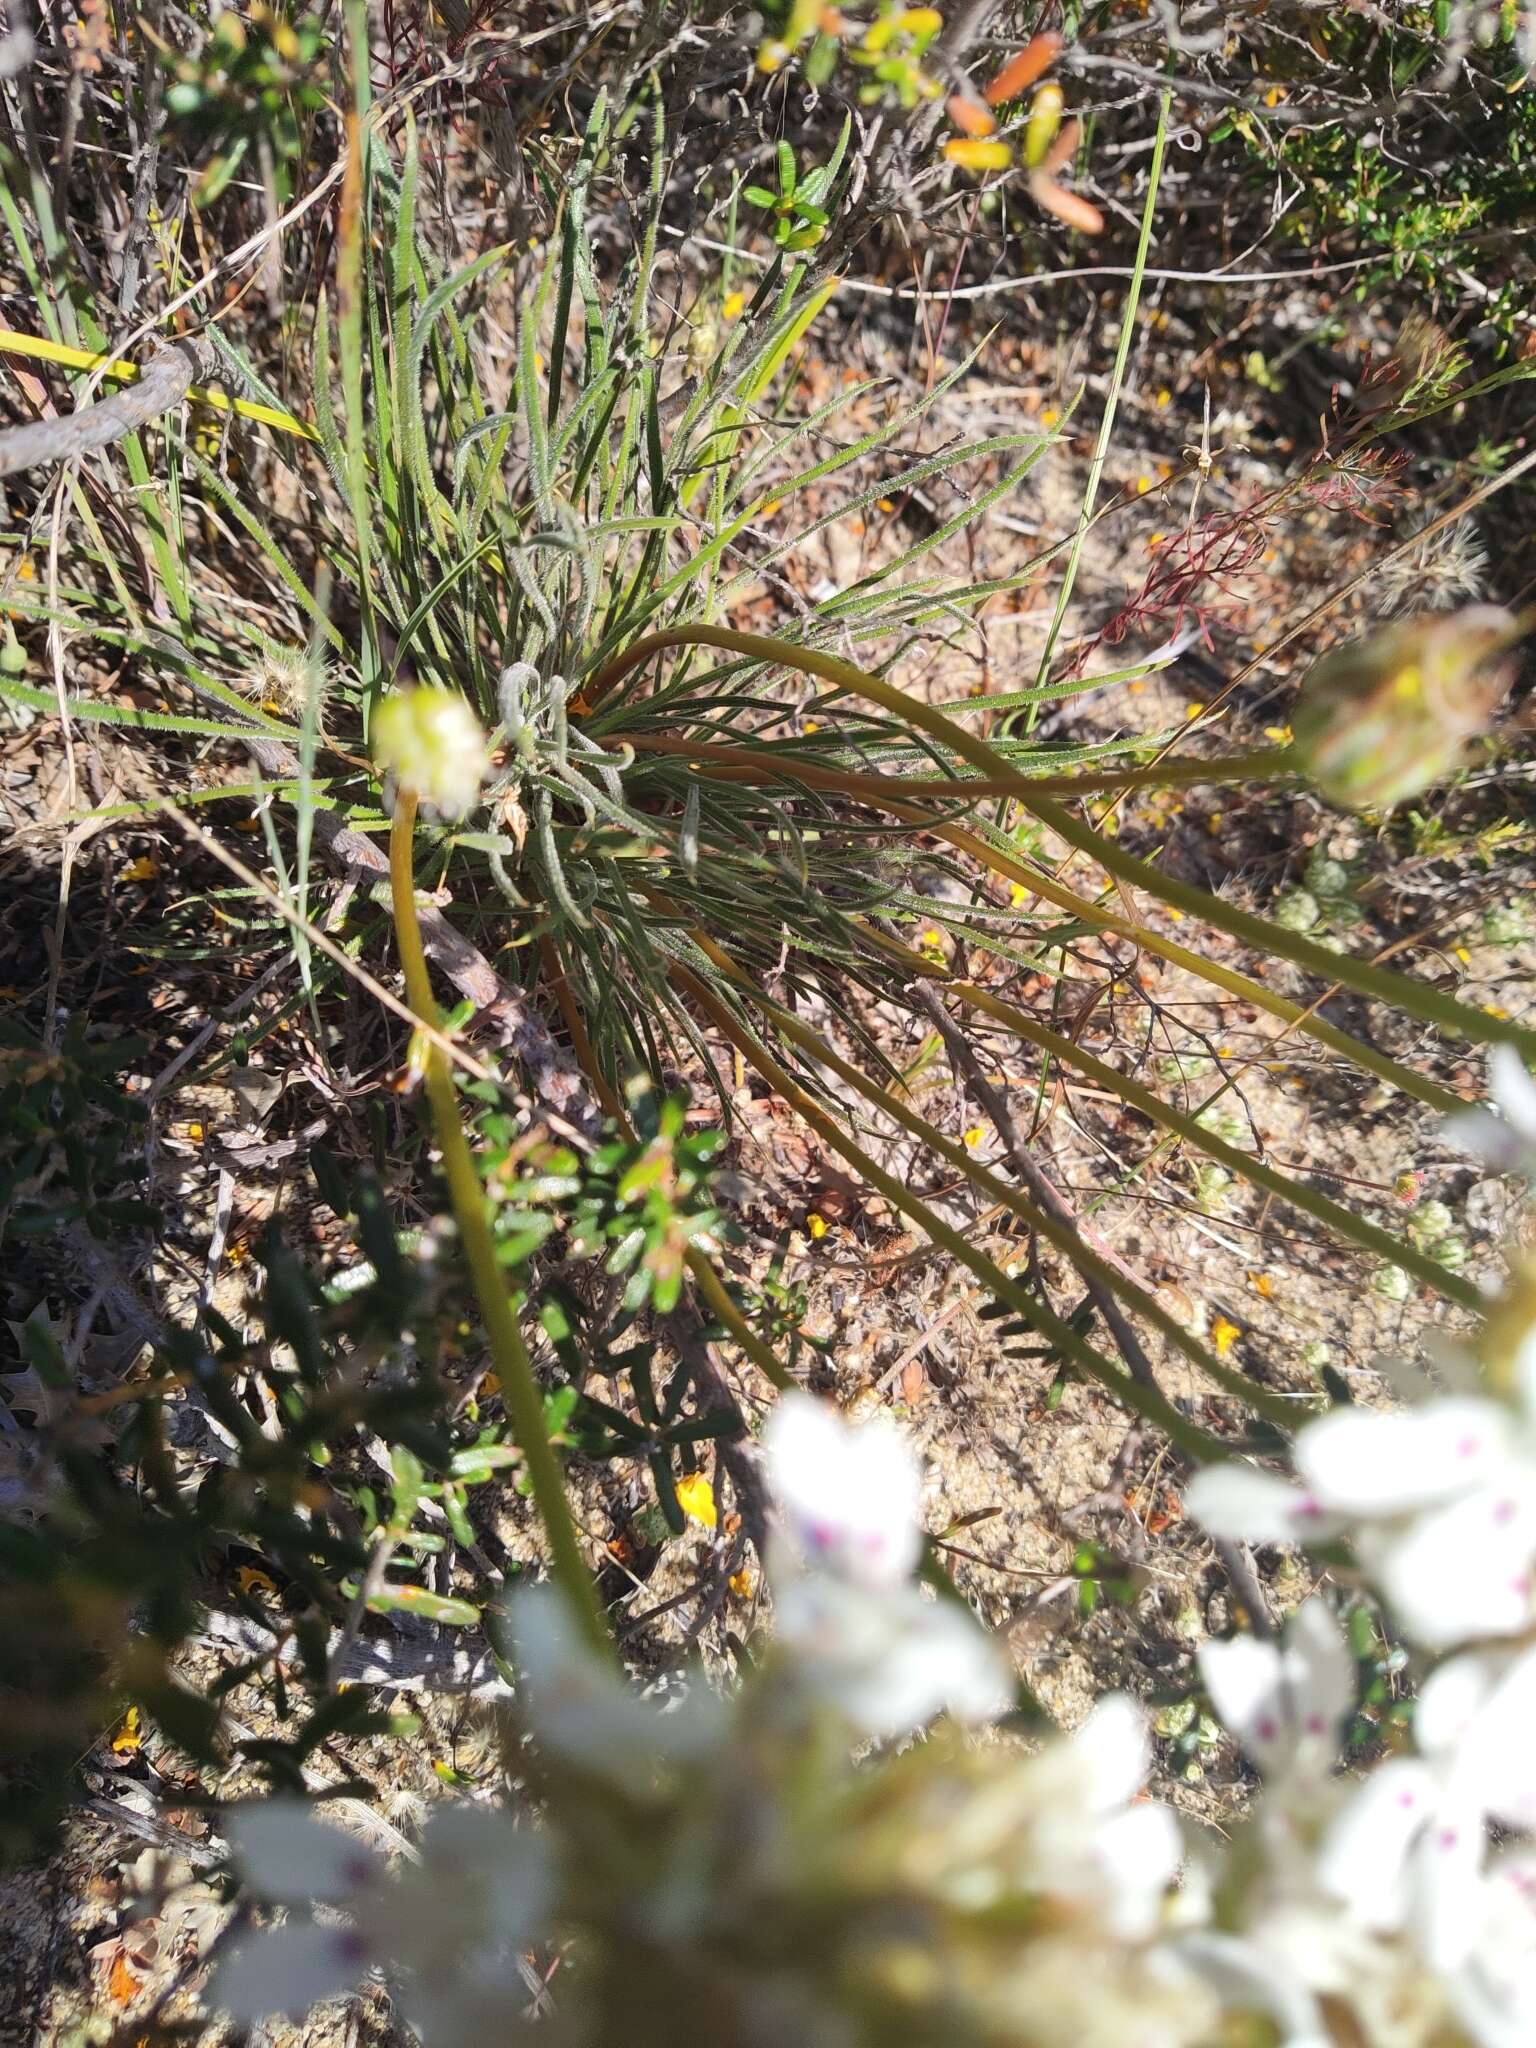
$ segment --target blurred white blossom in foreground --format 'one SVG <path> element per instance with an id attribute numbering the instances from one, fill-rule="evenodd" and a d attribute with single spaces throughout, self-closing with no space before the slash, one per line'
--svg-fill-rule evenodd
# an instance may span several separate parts
<path id="1" fill-rule="evenodd" d="M 1505 1334 L 1497 1357 L 1486 1359 L 1489 1382 L 1509 1387 L 1508 1399 L 1489 1391 L 1442 1395 L 1396 1411 L 1341 1407 L 1302 1428 L 1292 1450 L 1298 1485 L 1252 1466 L 1230 1464 L 1207 1468 L 1190 1481 L 1186 1509 L 1215 1535 L 1234 1541 L 1314 1543 L 1348 1535 L 1360 1567 L 1382 1594 L 1405 1635 L 1428 1649 L 1441 1650 L 1487 1637 L 1521 1635 L 1536 1621 L 1536 1319 L 1531 1321 L 1522 1283 L 1512 1299 L 1519 1326 L 1509 1330 L 1499 1310 L 1490 1317 L 1489 1335 Z M 1443 1349 L 1442 1361 L 1471 1383 L 1476 1366 Z"/>
<path id="2" fill-rule="evenodd" d="M 225 1822 L 244 1883 L 258 1897 L 290 1908 L 284 1924 L 249 1933 L 221 1960 L 213 1989 L 216 2003 L 247 2025 L 275 2011 L 299 2016 L 312 2004 L 352 1990 L 371 1967 L 388 1968 L 402 2014 L 425 2039 L 470 2040 L 462 2028 L 476 2010 L 486 2016 L 504 2007 L 519 1952 L 535 1941 L 547 1914 L 550 1892 L 548 1847 L 542 1836 L 498 1810 L 462 1802 L 445 1803 L 432 1814 L 422 1836 L 419 1861 L 391 1871 L 380 1856 L 294 1798 L 235 1808 Z"/>
<path id="3" fill-rule="evenodd" d="M 1339 1409 L 1305 1426 L 1292 1447 L 1299 1485 L 1247 1466 L 1212 1467 L 1190 1482 L 1185 1504 L 1212 1532 L 1230 1539 L 1344 1543 L 1421 1659 L 1411 1752 L 1393 1745 L 1358 1779 L 1335 1771 L 1342 1732 L 1355 1707 L 1354 1660 L 1324 1601 L 1313 1598 L 1294 1615 L 1281 1644 L 1246 1639 L 1205 1645 L 1199 1663 L 1212 1704 L 1269 1782 L 1246 1828 L 1208 1882 L 1214 1929 L 1186 1940 L 1185 1951 L 1228 1998 L 1239 1980 L 1262 1992 L 1283 2048 L 1362 2042 L 1368 2048 L 1529 2048 L 1536 2039 L 1536 1852 L 1519 1838 L 1536 1830 L 1536 1332 L 1531 1270 L 1518 1266 L 1509 1294 L 1490 1310 L 1475 1354 L 1439 1345 L 1441 1371 L 1465 1388 L 1395 1410 Z"/>
<path id="4" fill-rule="evenodd" d="M 380 1970 L 409 2022 L 433 2048 L 474 2048 L 532 2025 L 511 1948 L 569 1943 L 537 2036 L 547 2042 L 675 2046 L 679 2027 L 703 2015 L 717 2044 L 828 2048 L 1024 2043 L 1046 2048 L 1197 2048 L 1218 2021 L 1216 2002 L 1160 1935 L 1182 1848 L 1173 1815 L 1141 1798 L 1152 1755 L 1142 1711 L 1123 1696 L 1102 1700 L 1076 1734 L 1031 1754 L 1011 1739 L 977 1743 L 952 1730 L 861 1760 L 870 1739 L 911 1736 L 943 1710 L 973 1722 L 1007 1713 L 1015 1697 L 1006 1658 L 957 1598 L 936 1599 L 918 1584 L 920 1471 L 889 1423 L 850 1429 L 829 1408 L 791 1394 L 775 1413 L 765 1444 L 781 1515 L 770 1560 L 780 1625 L 743 1687 L 727 1702 L 696 1680 L 684 1697 L 657 1705 L 588 1647 L 550 1587 L 515 1595 L 508 1614 L 520 1677 L 516 1762 L 542 1812 L 537 1834 L 483 1808 L 452 1806 L 427 1827 L 420 1865 L 392 1876 L 367 1852 L 288 1801 L 241 1811 L 230 1824 L 237 1864 L 252 1895 L 308 1909 L 246 1938 L 218 1972 L 209 1996 L 241 2017 L 302 2006 Z M 442 1851 L 444 1825 L 469 1829 L 463 1879 Z"/>
<path id="5" fill-rule="evenodd" d="M 208 1996 L 242 2019 L 302 2007 L 377 1973 L 428 2048 L 533 2037 L 556 2048 L 674 2048 L 680 2027 L 704 2025 L 719 2048 L 1532 2048 L 1536 2034 L 1536 1743 L 1536 1363 L 1528 1275 L 1489 1317 L 1477 1357 L 1442 1358 L 1466 1385 L 1399 1411 L 1340 1410 L 1306 1425 L 1294 1442 L 1295 1481 L 1236 1464 L 1197 1476 L 1190 1511 L 1232 1538 L 1345 1544 L 1421 1657 L 1412 1742 L 1388 1722 L 1371 1766 L 1356 1776 L 1341 1764 L 1357 1709 L 1357 1661 L 1327 1598 L 1303 1603 L 1279 1636 L 1205 1643 L 1198 1664 L 1208 1698 L 1264 1781 L 1252 1808 L 1223 1839 L 1181 1827 L 1143 1791 L 1153 1758 L 1142 1709 L 1121 1694 L 1102 1699 L 1074 1733 L 1028 1748 L 1012 1730 L 963 1731 L 1009 1713 L 1016 1695 L 1006 1658 L 960 1600 L 921 1586 L 920 1472 L 888 1421 L 855 1428 L 801 1394 L 784 1397 L 764 1438 L 779 1513 L 767 1560 L 779 1624 L 729 1698 L 702 1681 L 657 1701 L 593 1651 L 550 1587 L 515 1594 L 507 1613 L 519 1679 L 506 1756 L 537 1827 L 481 1805 L 448 1804 L 427 1824 L 417 1864 L 396 1870 L 290 1800 L 236 1810 L 228 1830 L 249 1895 L 290 1908 L 283 1924 L 247 1932 L 219 1965 Z M 548 1980 L 551 1994 L 533 2018 L 525 1985 Z"/>

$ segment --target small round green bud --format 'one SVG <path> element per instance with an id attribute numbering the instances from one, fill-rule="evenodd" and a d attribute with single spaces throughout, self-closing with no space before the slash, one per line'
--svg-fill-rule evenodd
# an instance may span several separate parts
<path id="1" fill-rule="evenodd" d="M 1388 809 L 1420 792 L 1458 766 L 1467 742 L 1485 730 L 1510 685 L 1510 667 L 1499 659 L 1514 637 L 1517 622 L 1501 607 L 1477 605 L 1443 616 L 1424 614 L 1327 654 L 1305 678 L 1292 719 L 1296 759 L 1326 798 L 1350 810 Z"/>
<path id="2" fill-rule="evenodd" d="M 427 686 L 392 693 L 379 704 L 373 720 L 372 741 L 374 760 L 394 787 L 445 817 L 460 817 L 475 803 L 491 763 L 486 738 L 476 714 L 459 694 L 445 689 Z"/>
<path id="3" fill-rule="evenodd" d="M 1303 933 L 1312 931 L 1321 919 L 1321 907 L 1316 896 L 1308 890 L 1301 888 L 1291 888 L 1284 891 L 1275 901 L 1272 914 L 1276 923 L 1286 930 Z"/>

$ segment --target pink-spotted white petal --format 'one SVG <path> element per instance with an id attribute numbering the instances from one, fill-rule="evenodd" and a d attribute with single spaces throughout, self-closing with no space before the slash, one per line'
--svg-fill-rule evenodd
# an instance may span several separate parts
<path id="1" fill-rule="evenodd" d="M 1237 1462 L 1210 1465 L 1194 1475 L 1185 1491 L 1185 1512 L 1219 1539 L 1267 1544 L 1299 1542 L 1309 1536 L 1324 1538 L 1333 1533 L 1336 1525 L 1327 1521 L 1322 1512 L 1294 1483 L 1257 1467 Z"/>
<path id="2" fill-rule="evenodd" d="M 829 1405 L 793 1391 L 781 1397 L 763 1434 L 770 1476 L 791 1544 L 807 1565 L 872 1585 L 895 1585 L 910 1577 L 921 1555 L 920 1474 L 914 1454 L 893 1423 L 884 1416 L 851 1427 Z"/>
<path id="3" fill-rule="evenodd" d="M 1410 1914 L 1409 1855 L 1417 1839 L 1434 1814 L 1439 1790 L 1433 1771 L 1414 1758 L 1388 1759 L 1357 1785 L 1324 1834 L 1315 1863 L 1319 1883 L 1365 1927 L 1388 1930 L 1402 1927 Z"/>
<path id="4" fill-rule="evenodd" d="M 1325 1775 L 1335 1759 L 1340 1729 L 1355 1705 L 1355 1663 L 1340 1629 L 1325 1601 L 1315 1598 L 1306 1602 L 1288 1624 L 1283 1643 L 1269 1643 L 1248 1635 L 1203 1645 L 1199 1653 L 1200 1671 L 1218 1715 L 1253 1761 L 1269 1775 L 1300 1764 L 1319 1777 Z"/>
<path id="5" fill-rule="evenodd" d="M 316 1817 L 314 1808 L 302 1799 L 276 1798 L 228 1808 L 221 1824 L 247 1888 L 262 1899 L 287 1904 L 319 1903 L 346 1904 L 384 1872 L 383 1860 L 356 1837 Z"/>
<path id="6" fill-rule="evenodd" d="M 1404 1530 L 1373 1538 L 1368 1533 L 1357 1547 L 1361 1562 L 1372 1572 L 1399 1625 L 1408 1637 L 1430 1649 L 1449 1649 L 1461 1643 L 1522 1633 L 1536 1612 L 1536 1580 L 1532 1580 L 1536 1550 L 1536 1495 L 1514 1485 L 1494 1485 L 1412 1520 Z"/>
<path id="7" fill-rule="evenodd" d="M 1295 1441 L 1294 1464 L 1303 1488 L 1327 1513 L 1368 1518 L 1397 1516 L 1454 1499 L 1476 1487 L 1507 1459 L 1513 1423 L 1510 1413 L 1494 1402 L 1474 1399 L 1444 1399 L 1399 1412 L 1340 1407 L 1306 1426 Z"/>
<path id="8" fill-rule="evenodd" d="M 1412 1903 L 1409 1923 L 1419 1949 L 1432 1969 L 1443 1974 L 1462 1964 L 1475 1942 L 1482 1911 L 1481 1874 L 1488 1847 L 1483 1816 L 1476 1805 L 1443 1800 L 1414 1846 L 1409 1878 Z"/>
<path id="9" fill-rule="evenodd" d="M 326 1927 L 305 1919 L 250 1933 L 218 1961 L 206 1994 L 208 2004 L 229 2014 L 244 2027 L 276 2014 L 298 2019 L 316 2004 L 355 1990 L 367 1966 L 367 1956 L 357 1936 L 345 1928 Z"/>

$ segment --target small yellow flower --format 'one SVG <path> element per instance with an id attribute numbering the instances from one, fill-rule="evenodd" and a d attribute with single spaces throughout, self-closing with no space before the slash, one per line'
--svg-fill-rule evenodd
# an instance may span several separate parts
<path id="1" fill-rule="evenodd" d="M 372 740 L 375 762 L 400 790 L 447 817 L 459 817 L 475 803 L 491 762 L 480 720 L 462 696 L 444 688 L 425 686 L 392 693 L 381 702 L 374 717 Z"/>
<path id="2" fill-rule="evenodd" d="M 1223 1316 L 1218 1315 L 1213 1322 L 1211 1330 L 1212 1343 L 1217 1357 L 1224 1360 L 1230 1353 L 1237 1340 L 1242 1334 L 1241 1328 Z"/>
<path id="3" fill-rule="evenodd" d="M 812 1239 L 818 1241 L 826 1236 L 829 1226 L 827 1219 L 817 1212 L 811 1212 L 807 1219 L 807 1230 Z"/>
<path id="4" fill-rule="evenodd" d="M 146 855 L 126 864 L 120 872 L 119 880 L 132 883 L 152 881 L 160 872 L 159 862 L 151 856 Z"/>
<path id="5" fill-rule="evenodd" d="M 1157 409 L 1166 409 L 1171 403 L 1172 393 L 1166 388 L 1161 388 L 1155 393 L 1154 404 Z"/>
<path id="6" fill-rule="evenodd" d="M 1271 1275 L 1261 1271 L 1248 1273 L 1249 1281 L 1254 1290 L 1261 1298 L 1268 1299 L 1272 1298 L 1275 1292 L 1275 1284 Z"/>
<path id="7" fill-rule="evenodd" d="M 728 322 L 739 318 L 746 304 L 746 293 L 741 290 L 734 290 L 725 297 L 722 307 L 722 316 Z"/>
<path id="8" fill-rule="evenodd" d="M 188 1123 L 185 1127 L 185 1136 L 193 1142 L 201 1142 L 205 1135 L 205 1126 L 200 1122 L 194 1121 Z"/>
<path id="9" fill-rule="evenodd" d="M 924 958 L 937 965 L 944 965 L 946 959 L 943 935 L 935 926 L 929 926 L 919 934 L 918 949 Z"/>
<path id="10" fill-rule="evenodd" d="M 1294 736 L 1291 727 L 1287 725 L 1280 725 L 1263 728 L 1264 736 L 1279 746 L 1290 744 Z"/>
<path id="11" fill-rule="evenodd" d="M 755 1581 L 751 1569 L 744 1565 L 728 1578 L 729 1590 L 735 1598 L 744 1601 L 751 1598 L 755 1587 Z"/>
<path id="12" fill-rule="evenodd" d="M 111 1737 L 110 1746 L 113 1754 L 119 1756 L 130 1756 L 136 1754 L 142 1746 L 141 1718 L 139 1708 L 131 1706 L 127 1709 Z"/>
<path id="13" fill-rule="evenodd" d="M 1031 893 L 1022 882 L 1015 881 L 1010 884 L 1010 901 L 1014 908 L 1022 907 L 1029 899 Z"/>
<path id="14" fill-rule="evenodd" d="M 1054 428 L 1059 422 L 1061 418 L 1060 410 L 1052 405 L 1042 409 L 1039 415 L 1040 425 L 1048 430 Z"/>
<path id="15" fill-rule="evenodd" d="M 949 160 L 965 170 L 981 173 L 1006 170 L 1012 161 L 1012 150 L 1008 143 L 999 139 L 970 137 L 950 137 L 944 145 L 944 154 Z"/>
<path id="16" fill-rule="evenodd" d="M 970 1126 L 962 1134 L 962 1141 L 968 1149 L 977 1149 L 984 1140 L 985 1132 L 981 1126 Z"/>
<path id="17" fill-rule="evenodd" d="M 1136 479 L 1136 489 L 1139 495 L 1145 495 L 1153 489 L 1153 478 L 1143 473 Z"/>
<path id="18" fill-rule="evenodd" d="M 718 1515 L 712 1485 L 706 1474 L 701 1472 L 682 1476 L 675 1485 L 676 1498 L 685 1515 L 702 1526 L 711 1529 L 717 1527 Z"/>

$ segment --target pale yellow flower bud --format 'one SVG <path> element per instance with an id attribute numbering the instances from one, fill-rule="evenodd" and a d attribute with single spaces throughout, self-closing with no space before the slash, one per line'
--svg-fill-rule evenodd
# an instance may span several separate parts
<path id="1" fill-rule="evenodd" d="M 1510 685 L 1510 669 L 1502 659 L 1516 629 L 1512 614 L 1499 607 L 1479 604 L 1445 616 L 1428 615 L 1410 619 L 1326 655 L 1305 678 L 1292 720 L 1296 760 L 1327 798 L 1347 809 L 1386 809 L 1414 796 L 1459 766 L 1467 742 L 1485 730 Z"/>
<path id="2" fill-rule="evenodd" d="M 489 750 L 481 724 L 468 703 L 459 694 L 439 687 L 421 687 L 394 692 L 380 703 L 373 719 L 372 742 L 375 762 L 396 788 L 446 817 L 460 817 L 475 804 L 490 766 Z"/>

